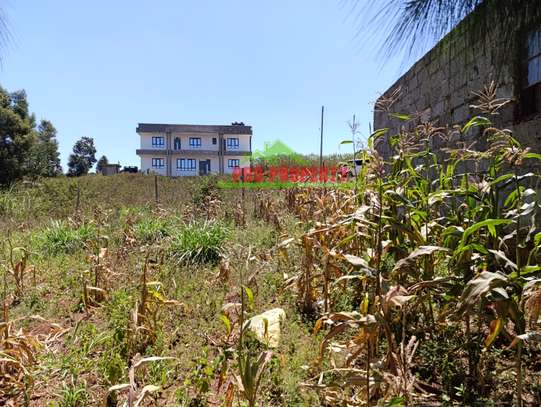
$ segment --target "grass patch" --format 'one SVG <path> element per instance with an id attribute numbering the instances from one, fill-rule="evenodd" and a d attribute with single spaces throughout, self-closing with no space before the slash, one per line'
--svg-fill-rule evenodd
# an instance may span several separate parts
<path id="1" fill-rule="evenodd" d="M 173 228 L 172 223 L 170 219 L 145 216 L 135 225 L 135 233 L 138 240 L 143 243 L 148 244 L 154 243 L 170 236 Z"/>
<path id="2" fill-rule="evenodd" d="M 178 265 L 182 264 L 207 263 L 213 264 L 217 263 L 223 250 L 223 245 L 228 233 L 227 229 L 222 223 L 216 222 L 194 222 L 180 228 L 173 234 L 169 250 L 169 257 Z"/>
<path id="3" fill-rule="evenodd" d="M 95 226 L 89 223 L 75 227 L 71 225 L 66 221 L 55 220 L 36 234 L 35 239 L 37 247 L 42 251 L 49 255 L 57 255 L 63 253 L 73 253 L 83 248 L 85 244 L 96 236 L 96 231 Z"/>

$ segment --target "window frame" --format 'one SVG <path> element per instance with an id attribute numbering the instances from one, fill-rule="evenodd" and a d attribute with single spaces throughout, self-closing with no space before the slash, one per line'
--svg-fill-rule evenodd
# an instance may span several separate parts
<path id="1" fill-rule="evenodd" d="M 228 159 L 228 168 L 240 168 L 240 159 Z M 235 164 L 237 165 L 232 165 L 232 163 Z"/>
<path id="2" fill-rule="evenodd" d="M 234 138 L 230 138 L 228 137 L 226 141 L 226 146 L 228 150 L 238 150 L 240 147 L 240 141 L 238 137 Z"/>
<path id="3" fill-rule="evenodd" d="M 202 144 L 202 142 L 201 137 L 189 137 L 189 145 L 191 149 L 197 149 L 201 148 Z M 199 142 L 194 142 L 197 140 Z"/>
<path id="4" fill-rule="evenodd" d="M 534 60 L 538 60 L 541 62 L 541 27 L 539 27 L 534 29 L 527 32 L 525 40 L 525 71 L 526 69 L 525 76 L 525 88 L 531 87 L 541 83 L 541 77 L 537 82 L 530 84 L 528 83 L 529 79 L 530 65 Z M 530 56 L 530 51 L 529 47 L 530 41 L 530 36 L 533 34 L 537 34 L 540 43 L 539 48 L 536 53 Z M 541 70 L 541 63 L 540 67 Z"/>
<path id="5" fill-rule="evenodd" d="M 164 158 L 154 157 L 151 160 L 151 164 L 152 168 L 164 168 L 165 166 L 165 160 Z M 162 163 L 160 164 L 162 165 L 157 165 L 158 162 Z"/>
<path id="6" fill-rule="evenodd" d="M 541 26 L 538 25 L 526 28 L 519 37 L 520 41 L 519 48 L 520 52 L 519 57 L 520 72 L 518 84 L 519 102 L 517 110 L 519 114 L 516 117 L 518 122 L 531 119 L 541 114 L 541 80 L 530 85 L 528 82 L 529 78 L 529 73 L 530 63 L 536 59 L 541 58 L 541 43 L 538 52 L 530 56 L 529 43 L 530 45 L 530 37 L 534 32 L 541 36 Z"/>
<path id="7" fill-rule="evenodd" d="M 176 161 L 176 169 L 181 172 L 192 172 L 196 171 L 197 164 L 197 160 L 196 159 L 184 158 L 177 158 Z M 192 164 L 193 162 L 193 165 L 189 165 Z"/>
<path id="8" fill-rule="evenodd" d="M 160 148 L 164 148 L 165 146 L 165 140 L 164 136 L 152 136 L 152 140 L 151 141 L 152 147 Z M 157 142 L 160 140 L 162 142 Z"/>

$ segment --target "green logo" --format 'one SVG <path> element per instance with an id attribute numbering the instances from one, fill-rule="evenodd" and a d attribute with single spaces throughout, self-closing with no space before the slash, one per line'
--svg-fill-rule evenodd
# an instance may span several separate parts
<path id="1" fill-rule="evenodd" d="M 291 164 L 300 165 L 309 165 L 308 161 L 299 154 L 297 153 L 283 142 L 279 140 L 276 140 L 272 142 L 265 142 L 263 150 L 256 149 L 251 158 L 255 162 L 263 162 L 269 165 Z M 250 164 L 250 157 L 244 157 L 242 163 L 246 165 Z"/>

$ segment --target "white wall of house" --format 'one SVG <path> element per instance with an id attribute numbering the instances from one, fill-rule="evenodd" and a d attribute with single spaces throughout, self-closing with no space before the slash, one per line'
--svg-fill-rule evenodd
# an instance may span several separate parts
<path id="1" fill-rule="evenodd" d="M 249 158 L 250 157 L 238 155 L 240 156 L 228 155 L 224 157 L 224 173 L 227 174 L 232 174 L 235 169 L 235 167 L 231 167 L 229 166 L 230 162 L 228 161 L 233 160 L 238 160 L 239 166 L 241 167 L 245 167 L 249 166 Z"/>
<path id="2" fill-rule="evenodd" d="M 192 155 L 188 153 L 180 153 L 180 154 L 172 156 L 172 176 L 190 176 L 199 175 L 199 162 L 202 161 L 210 160 L 210 173 L 215 174 L 219 174 L 219 160 L 218 156 Z M 179 169 L 177 167 L 177 159 L 194 159 L 196 166 L 194 171 Z"/>
<path id="3" fill-rule="evenodd" d="M 180 138 L 181 144 L 181 149 L 186 150 L 194 149 L 195 150 L 200 150 L 219 151 L 219 139 L 218 134 L 214 133 L 187 133 L 177 134 L 173 133 L 171 142 L 173 146 L 170 148 L 174 149 L 174 141 L 176 137 Z M 192 148 L 190 145 L 190 138 L 201 138 L 201 146 L 197 148 Z M 213 139 L 216 139 L 216 144 L 213 144 Z"/>
<path id="4" fill-rule="evenodd" d="M 226 151 L 250 151 L 250 135 L 242 135 L 236 134 L 234 135 L 224 135 L 223 138 L 225 142 L 226 147 Z M 229 138 L 238 138 L 239 140 L 239 148 L 237 149 L 233 149 L 227 148 L 227 139 Z"/>
<path id="5" fill-rule="evenodd" d="M 181 144 L 181 149 L 186 150 L 194 149 L 195 150 L 200 150 L 219 151 L 219 135 L 216 133 L 171 133 L 171 149 L 175 149 L 175 139 L 179 137 Z M 140 133 L 140 149 L 167 149 L 167 136 L 163 133 Z M 224 135 L 223 139 L 226 147 L 226 151 L 250 151 L 250 135 L 242 135 L 235 134 L 231 135 Z M 164 137 L 164 143 L 163 147 L 157 147 L 152 145 L 152 137 Z M 192 148 L 190 145 L 190 138 L 201 138 L 201 146 L 197 148 Z M 227 139 L 238 139 L 239 148 L 228 148 Z M 217 143 L 213 143 L 214 139 Z"/>
<path id="6" fill-rule="evenodd" d="M 154 155 L 150 155 L 146 154 L 145 155 L 141 155 L 141 171 L 145 173 L 148 171 L 161 175 L 166 175 L 166 168 L 167 162 L 166 157 L 167 156 L 158 154 Z M 152 164 L 152 158 L 162 158 L 164 163 L 164 166 L 160 168 L 153 167 Z"/>
<path id="7" fill-rule="evenodd" d="M 166 135 L 162 133 L 140 133 L 141 145 L 140 149 L 166 149 L 167 145 Z M 164 144 L 162 148 L 158 148 L 152 145 L 152 137 L 163 137 L 164 139 Z"/>

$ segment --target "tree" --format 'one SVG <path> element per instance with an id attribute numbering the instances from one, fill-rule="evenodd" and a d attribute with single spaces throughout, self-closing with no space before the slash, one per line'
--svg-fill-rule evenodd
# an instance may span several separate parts
<path id="1" fill-rule="evenodd" d="M 87 174 L 96 161 L 95 155 L 96 149 L 94 146 L 94 140 L 89 137 L 83 137 L 76 142 L 73 148 L 73 152 L 70 156 L 68 162 L 68 176 L 79 176 Z"/>
<path id="2" fill-rule="evenodd" d="M 34 176 L 53 177 L 62 173 L 58 148 L 58 143 L 56 139 L 57 131 L 50 121 L 42 120 L 39 125 L 37 131 L 37 136 L 31 152 L 30 173 Z"/>
<path id="3" fill-rule="evenodd" d="M 61 169 L 58 148 L 58 143 L 56 139 L 56 130 L 50 121 L 42 120 L 36 130 L 35 114 L 29 112 L 29 107 L 26 92 L 22 90 L 10 93 L 0 87 L 0 185 L 8 184 L 24 177 L 55 176 L 61 173 Z"/>
<path id="4" fill-rule="evenodd" d="M 96 165 L 96 172 L 101 173 L 103 169 L 103 167 L 107 165 L 109 163 L 107 158 L 104 154 L 98 161 Z"/>
<path id="5" fill-rule="evenodd" d="M 517 33 L 517 28 L 528 27 L 541 21 L 541 8 L 538 0 L 384 0 L 369 0 L 370 7 L 372 12 L 367 13 L 372 21 L 369 25 L 373 31 L 389 32 L 382 45 L 385 54 L 391 55 L 397 51 L 406 50 L 410 53 L 415 52 L 424 47 L 426 43 L 439 40 L 468 16 L 463 27 L 465 36 L 469 41 L 470 46 L 476 43 L 494 28 L 498 28 L 500 33 L 500 39 L 505 44 L 503 54 L 511 47 Z M 360 0 L 352 0 L 357 8 Z"/>
<path id="6" fill-rule="evenodd" d="M 28 104 L 26 100 L 26 93 L 21 91 L 10 94 L 4 89 L 0 87 L 0 184 L 8 184 L 26 175 L 29 170 L 29 158 L 31 155 L 32 146 L 35 141 L 35 135 L 33 131 L 33 118 L 28 111 Z"/>

